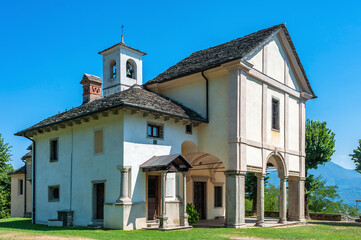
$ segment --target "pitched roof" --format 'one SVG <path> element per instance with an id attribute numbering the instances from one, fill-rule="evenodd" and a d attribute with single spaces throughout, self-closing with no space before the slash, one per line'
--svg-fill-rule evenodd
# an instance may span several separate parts
<path id="1" fill-rule="evenodd" d="M 194 111 L 169 98 L 153 92 L 149 91 L 138 85 L 134 85 L 134 86 L 121 92 L 115 93 L 106 97 L 98 99 L 67 111 L 58 114 L 48 118 L 30 127 L 15 134 L 15 135 L 22 136 L 26 132 L 69 120 L 71 120 L 89 115 L 95 113 L 100 112 L 122 106 L 141 109 L 181 118 L 190 119 L 205 122 L 207 120 Z"/>
<path id="2" fill-rule="evenodd" d="M 182 155 L 178 154 L 175 154 L 171 155 L 154 156 L 139 166 L 144 170 L 142 171 L 147 172 L 164 170 L 168 172 L 175 172 L 188 171 L 189 168 L 193 168 L 193 167 Z"/>
<path id="3" fill-rule="evenodd" d="M 160 83 L 168 81 L 217 67 L 227 62 L 242 58 L 262 43 L 274 33 L 281 29 L 283 29 L 301 70 L 313 95 L 314 95 L 311 87 L 305 72 L 291 39 L 286 27 L 285 24 L 280 24 L 269 28 L 264 29 L 248 35 L 216 46 L 192 53 L 191 55 L 172 66 L 151 80 L 150 80 L 143 85 L 147 86 L 156 83 Z"/>
<path id="4" fill-rule="evenodd" d="M 26 172 L 26 167 L 24 166 L 14 171 L 9 173 L 8 175 L 23 174 L 27 173 Z"/>
<path id="5" fill-rule="evenodd" d="M 131 47 L 127 45 L 123 42 L 119 42 L 121 43 L 118 43 L 102 51 L 98 52 L 98 54 L 103 54 L 104 52 L 109 50 L 113 48 L 118 46 L 122 46 L 130 49 L 137 52 L 143 54 L 141 55 L 146 55 L 146 53 Z"/>
<path id="6" fill-rule="evenodd" d="M 20 159 L 25 160 L 32 157 L 32 151 L 30 151 L 24 155 L 24 156 Z"/>
<path id="7" fill-rule="evenodd" d="M 101 83 L 103 83 L 100 77 L 93 75 L 85 73 L 84 74 L 81 82 L 82 84 L 83 80 L 87 80 L 96 82 Z"/>

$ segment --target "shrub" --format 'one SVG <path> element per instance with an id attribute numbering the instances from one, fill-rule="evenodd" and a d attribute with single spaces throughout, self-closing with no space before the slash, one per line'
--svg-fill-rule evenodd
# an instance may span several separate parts
<path id="1" fill-rule="evenodd" d="M 193 224 L 197 222 L 199 219 L 199 214 L 194 205 L 190 203 L 188 203 L 186 209 L 186 211 L 189 217 L 188 220 L 189 224 Z"/>

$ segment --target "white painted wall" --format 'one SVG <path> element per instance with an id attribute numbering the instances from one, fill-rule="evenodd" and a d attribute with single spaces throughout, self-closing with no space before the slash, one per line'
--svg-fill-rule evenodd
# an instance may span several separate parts
<path id="1" fill-rule="evenodd" d="M 17 174 L 15 175 L 11 175 L 11 217 L 24 217 L 24 204 L 25 184 L 25 174 Z M 18 194 L 20 193 L 19 186 L 19 180 L 23 180 L 23 193 L 22 195 Z"/>

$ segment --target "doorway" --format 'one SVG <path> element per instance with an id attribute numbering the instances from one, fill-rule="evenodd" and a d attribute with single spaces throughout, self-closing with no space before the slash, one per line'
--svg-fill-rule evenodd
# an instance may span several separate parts
<path id="1" fill-rule="evenodd" d="M 194 196 L 194 205 L 197 210 L 199 213 L 199 220 L 206 219 L 206 182 L 194 182 Z"/>
<path id="2" fill-rule="evenodd" d="M 105 184 L 103 183 L 97 183 L 93 185 L 94 189 L 94 203 L 93 201 L 94 207 L 94 219 L 99 220 L 103 220 L 104 218 L 104 200 Z"/>
<path id="3" fill-rule="evenodd" d="M 148 183 L 147 190 L 148 188 L 147 197 L 147 202 L 148 202 L 147 206 L 148 210 L 147 215 L 147 220 L 154 220 L 158 219 L 160 211 L 160 191 L 159 187 L 160 185 L 159 180 L 160 182 L 160 177 L 157 175 L 148 175 Z"/>

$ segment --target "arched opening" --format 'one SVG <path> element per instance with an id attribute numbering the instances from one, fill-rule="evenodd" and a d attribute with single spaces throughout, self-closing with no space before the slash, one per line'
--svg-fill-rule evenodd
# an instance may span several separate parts
<path id="1" fill-rule="evenodd" d="M 109 63 L 110 69 L 109 67 L 110 75 L 110 79 L 112 79 L 116 78 L 117 72 L 116 62 L 113 58 L 112 61 L 111 59 Z"/>
<path id="2" fill-rule="evenodd" d="M 192 164 L 193 168 L 188 170 L 186 187 L 187 191 L 187 203 L 192 203 L 196 208 L 200 216 L 200 220 L 213 219 L 223 219 L 225 216 L 225 174 L 224 176 L 225 167 L 222 161 L 215 156 L 207 153 L 200 152 L 196 152 L 196 149 L 192 142 L 184 142 L 182 145 L 182 155 L 184 153 L 185 158 Z"/>
<path id="3" fill-rule="evenodd" d="M 257 179 L 257 219 L 256 226 L 265 226 L 265 217 L 279 217 L 279 223 L 285 223 L 287 220 L 287 170 L 286 165 L 284 161 L 283 156 L 276 152 L 272 152 L 266 160 L 262 173 L 256 173 Z M 265 178 L 268 181 L 265 185 Z"/>
<path id="4" fill-rule="evenodd" d="M 126 63 L 126 75 L 127 77 L 132 79 L 136 79 L 136 66 L 135 62 L 132 59 L 128 59 Z"/>

